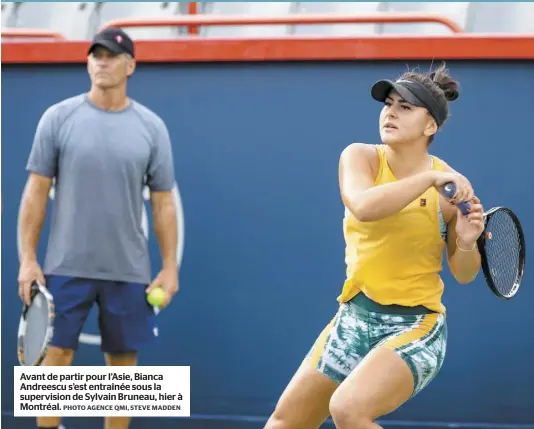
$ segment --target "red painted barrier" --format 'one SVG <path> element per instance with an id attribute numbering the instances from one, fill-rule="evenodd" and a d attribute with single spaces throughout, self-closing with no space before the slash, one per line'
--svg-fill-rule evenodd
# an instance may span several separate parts
<path id="1" fill-rule="evenodd" d="M 436 36 L 424 35 L 381 35 L 341 37 L 311 36 L 243 39 L 237 38 L 205 38 L 194 36 L 170 40 L 141 40 L 137 42 L 137 60 L 141 62 L 204 62 L 227 61 L 286 61 L 309 60 L 408 60 L 412 59 L 467 60 L 503 59 L 510 60 L 534 60 L 534 34 L 490 34 L 464 33 L 453 21 L 440 16 L 424 14 L 381 14 L 350 16 L 328 15 L 301 15 L 282 17 L 225 17 L 197 14 L 169 19 L 132 19 L 108 22 L 105 26 L 137 27 L 158 26 L 188 26 L 192 34 L 198 31 L 198 26 L 225 25 L 320 24 L 406 22 L 439 22 L 449 27 L 454 33 Z M 32 42 L 4 40 L 2 44 L 2 63 L 81 63 L 85 61 L 89 41 L 52 41 Z M 11 34 L 10 30 L 2 36 Z"/>

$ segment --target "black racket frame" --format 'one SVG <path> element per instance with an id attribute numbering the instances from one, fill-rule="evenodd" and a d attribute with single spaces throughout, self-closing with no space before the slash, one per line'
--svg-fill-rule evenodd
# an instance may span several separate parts
<path id="1" fill-rule="evenodd" d="M 508 300 L 514 297 L 520 286 L 523 277 L 526 257 L 526 251 L 524 233 L 518 218 L 513 211 L 505 207 L 494 207 L 485 213 L 484 220 L 484 231 L 478 239 L 477 242 L 478 248 L 481 258 L 481 266 L 487 285 L 496 296 L 504 300 Z M 486 229 L 492 216 L 499 212 L 504 212 L 511 218 L 519 234 L 519 242 L 520 246 L 519 251 L 519 264 L 513 288 L 512 288 L 510 293 L 505 295 L 499 291 L 494 282 L 492 277 L 487 255 L 485 250 L 485 246 L 487 239 L 486 235 L 487 233 Z"/>

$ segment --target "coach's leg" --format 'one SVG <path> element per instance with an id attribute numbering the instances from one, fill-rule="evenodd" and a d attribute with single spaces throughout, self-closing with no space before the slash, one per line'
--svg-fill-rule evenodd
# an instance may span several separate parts
<path id="1" fill-rule="evenodd" d="M 96 290 L 90 283 L 85 280 L 59 276 L 48 276 L 46 285 L 53 297 L 55 310 L 54 327 L 54 334 L 42 366 L 70 366 L 73 360 L 75 351 L 78 346 L 78 339 L 96 297 Z M 37 417 L 37 424 L 38 428 L 57 428 L 60 424 L 61 417 Z"/>
<path id="2" fill-rule="evenodd" d="M 45 358 L 43 361 L 42 366 L 67 366 L 71 365 L 74 355 L 74 350 L 70 349 L 64 349 L 52 346 L 50 346 L 48 350 Z M 61 419 L 60 417 L 37 417 L 37 426 L 40 428 L 55 428 L 59 427 Z"/>
<path id="3" fill-rule="evenodd" d="M 98 300 L 100 309 L 99 322 L 102 338 L 102 350 L 105 354 L 106 363 L 111 366 L 137 366 L 137 352 L 140 348 L 154 337 L 155 322 L 153 309 L 146 300 L 146 285 L 134 283 L 116 282 L 101 282 L 99 289 Z M 105 424 L 105 429 L 128 429 L 131 418 L 127 417 L 107 417 Z"/>
<path id="4" fill-rule="evenodd" d="M 135 366 L 137 363 L 137 356 L 135 352 L 127 352 L 123 353 L 105 353 L 106 364 L 110 366 Z M 105 429 L 127 429 L 129 425 L 131 419 L 128 417 L 107 417 L 105 420 Z"/>

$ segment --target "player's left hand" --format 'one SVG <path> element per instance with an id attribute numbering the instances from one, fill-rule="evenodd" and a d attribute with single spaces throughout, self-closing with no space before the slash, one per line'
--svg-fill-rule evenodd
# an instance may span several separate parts
<path id="1" fill-rule="evenodd" d="M 165 292 L 165 302 L 158 308 L 162 309 L 168 306 L 174 295 L 178 293 L 179 289 L 178 270 L 177 268 L 163 268 L 149 286 L 146 291 L 147 294 L 153 289 L 157 287 L 161 287 Z"/>
<path id="2" fill-rule="evenodd" d="M 469 214 L 465 217 L 459 209 L 458 209 L 456 225 L 456 232 L 458 237 L 458 241 L 463 248 L 471 248 L 482 233 L 484 229 L 484 220 L 483 216 L 484 210 L 482 205 L 478 197 L 475 196 L 469 201 L 470 205 Z"/>

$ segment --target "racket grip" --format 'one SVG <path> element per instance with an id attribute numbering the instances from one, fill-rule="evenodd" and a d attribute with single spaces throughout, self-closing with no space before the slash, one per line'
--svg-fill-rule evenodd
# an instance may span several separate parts
<path id="1" fill-rule="evenodd" d="M 442 186 L 442 192 L 446 197 L 450 199 L 453 198 L 456 193 L 456 184 L 453 182 L 449 182 Z M 467 215 L 470 204 L 467 202 L 461 202 L 457 204 L 457 206 L 464 215 Z"/>

